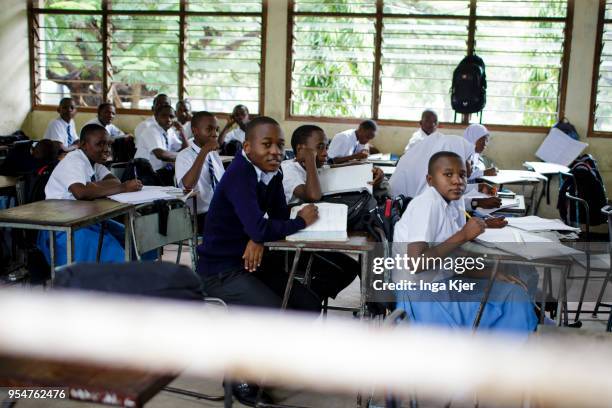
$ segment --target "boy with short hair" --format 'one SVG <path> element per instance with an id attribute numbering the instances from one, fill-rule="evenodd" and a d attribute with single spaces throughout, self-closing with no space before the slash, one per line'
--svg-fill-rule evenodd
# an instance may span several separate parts
<path id="1" fill-rule="evenodd" d="M 116 115 L 116 111 L 115 107 L 112 103 L 106 102 L 98 105 L 97 117 L 90 120 L 84 125 L 92 124 L 96 124 L 104 127 L 107 131 L 113 140 L 116 139 L 126 137 L 132 137 L 132 134 L 127 134 L 115 125 L 112 123 Z"/>
<path id="2" fill-rule="evenodd" d="M 419 123 L 420 126 L 418 130 L 415 132 L 413 134 L 405 148 L 405 151 L 407 151 L 414 145 L 429 136 L 433 134 L 437 133 L 438 123 L 438 119 L 437 114 L 434 110 L 427 109 L 422 112 L 421 119 Z"/>
<path id="3" fill-rule="evenodd" d="M 467 174 L 464 158 L 453 152 L 443 151 L 433 155 L 429 161 L 427 178 L 428 188 L 412 200 L 394 230 L 394 251 L 402 256 L 406 253 L 412 259 L 446 258 L 452 256 L 452 252 L 463 244 L 474 239 L 485 231 L 485 222 L 474 217 L 466 221 L 462 197 L 467 181 Z M 418 293 L 400 292 L 397 306 L 404 308 L 415 322 L 424 324 L 445 325 L 453 327 L 470 327 L 477 312 L 480 296 L 487 281 L 489 270 L 479 272 L 475 270 L 465 272 L 462 276 L 462 281 L 475 283 L 476 289 L 469 300 L 462 298 L 456 300 L 456 295 L 450 291 L 436 297 L 425 291 Z M 526 333 L 535 330 L 537 322 L 532 303 L 522 282 L 517 278 L 499 271 L 498 278 L 504 282 L 494 282 L 490 300 L 485 307 L 480 324 L 481 328 L 516 331 Z M 453 270 L 420 267 L 413 271 L 395 271 L 394 280 L 409 279 L 418 279 L 431 282 L 446 282 L 455 276 Z"/>
<path id="4" fill-rule="evenodd" d="M 189 147 L 178 153 L 175 164 L 175 175 L 177 186 L 189 190 L 198 189 L 197 202 L 198 224 L 198 231 L 203 233 L 205 220 L 215 188 L 225 172 L 224 167 L 218 152 L 218 134 L 219 130 L 217 118 L 207 111 L 195 112 L 190 122 L 194 135 Z"/>
<path id="5" fill-rule="evenodd" d="M 159 94 L 153 99 L 152 109 L 153 115 L 145 120 L 138 124 L 134 132 L 135 139 L 138 139 L 143 132 L 151 125 L 155 125 L 155 116 L 154 114 L 158 107 L 167 105 L 171 107 L 171 99 L 165 94 Z"/>
<path id="6" fill-rule="evenodd" d="M 74 118 L 76 116 L 77 110 L 76 106 L 72 98 L 68 97 L 61 99 L 57 109 L 59 117 L 50 122 L 48 125 L 43 138 L 57 142 L 64 151 L 70 151 L 77 148 L 79 138 L 76 133 L 76 128 Z"/>
<path id="7" fill-rule="evenodd" d="M 372 120 L 366 120 L 361 122 L 357 129 L 350 129 L 335 135 L 329 146 L 328 153 L 329 158 L 334 164 L 338 164 L 353 160 L 358 160 L 367 159 L 370 149 L 368 143 L 376 137 L 376 133 L 378 129 L 376 122 Z"/>
<path id="8" fill-rule="evenodd" d="M 188 143 L 183 134 L 177 134 L 173 126 L 176 116 L 173 108 L 168 105 L 159 106 L 155 112 L 155 123 L 148 126 L 136 140 L 136 149 L 135 159 L 145 159 L 149 161 L 154 171 L 158 174 L 164 185 L 173 185 L 174 173 L 174 169 L 173 164 L 176 160 L 177 152 L 187 147 Z"/>
<path id="9" fill-rule="evenodd" d="M 175 124 L 176 129 L 183 132 L 185 139 L 190 140 L 193 138 L 192 125 L 192 110 L 190 101 L 186 99 L 184 100 L 179 100 L 176 105 L 176 112 L 177 120 Z"/>
<path id="10" fill-rule="evenodd" d="M 248 109 L 245 105 L 239 104 L 234 107 L 229 119 L 221 132 L 219 136 L 219 145 L 222 146 L 227 144 L 235 140 L 241 144 L 245 142 L 245 137 L 246 127 L 250 121 L 250 117 Z M 235 125 L 237 127 L 230 131 L 231 127 Z"/>
<path id="11" fill-rule="evenodd" d="M 139 180 L 130 180 L 122 183 L 103 165 L 107 160 L 110 153 L 111 137 L 103 126 L 90 124 L 82 127 L 79 148 L 68 153 L 54 169 L 45 188 L 46 199 L 91 200 L 119 193 L 138 191 L 143 187 Z M 123 226 L 113 221 L 107 221 L 100 260 L 104 262 L 122 262 L 124 258 L 123 240 L 124 234 Z M 76 230 L 74 242 L 76 262 L 92 262 L 96 260 L 97 244 L 100 224 Z M 56 238 L 56 265 L 66 264 L 66 233 L 57 233 Z M 39 233 L 39 247 L 50 260 L 48 232 Z"/>

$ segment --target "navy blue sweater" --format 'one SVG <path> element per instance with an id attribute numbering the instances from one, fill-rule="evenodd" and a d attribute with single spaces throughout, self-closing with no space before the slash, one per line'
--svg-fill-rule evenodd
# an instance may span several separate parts
<path id="1" fill-rule="evenodd" d="M 300 217 L 289 221 L 289 213 L 283 189 L 281 172 L 274 176 L 267 186 L 257 180 L 257 176 L 254 166 L 238 152 L 217 186 L 207 214 L 203 242 L 198 248 L 198 259 L 197 272 L 202 276 L 206 276 L 241 269 L 243 265 L 242 256 L 249 239 L 259 243 L 279 240 L 306 227 L 304 220 Z"/>

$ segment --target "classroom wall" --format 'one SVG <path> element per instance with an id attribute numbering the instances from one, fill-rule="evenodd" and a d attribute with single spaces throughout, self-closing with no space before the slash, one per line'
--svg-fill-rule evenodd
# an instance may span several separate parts
<path id="1" fill-rule="evenodd" d="M 575 6 L 566 105 L 566 116 L 576 127 L 583 140 L 589 143 L 588 152 L 593 153 L 598 160 L 608 190 L 612 196 L 612 140 L 599 138 L 586 139 L 588 124 L 592 70 L 595 48 L 598 0 L 581 0 L 575 2 Z M 273 117 L 279 121 L 288 135 L 304 122 L 285 120 L 285 69 L 287 57 L 287 2 L 283 0 L 270 0 L 268 8 L 265 85 L 265 114 Z M 500 168 L 520 169 L 525 160 L 536 160 L 535 153 L 546 133 L 492 132 L 492 138 L 486 153 Z M 416 129 L 396 126 L 382 126 L 374 144 L 383 152 L 401 153 L 408 139 Z M 11 43 L 22 35 L 25 28 L 25 18 L 24 7 L 18 7 L 19 0 L 9 0 L 14 6 L 8 9 L 19 9 L 19 21 L 11 21 L 9 28 L 2 24 L 0 30 L 0 44 Z M 29 114 L 23 124 L 26 133 L 35 137 L 41 137 L 49 120 L 57 115 L 53 112 L 37 111 Z M 130 115 L 118 117 L 116 124 L 126 131 L 132 131 L 145 116 Z M 340 131 L 348 129 L 351 124 L 319 123 L 330 136 Z M 29 84 L 27 64 L 20 70 L 19 87 L 28 88 Z M 81 113 L 76 118 L 77 126 L 81 125 L 91 118 L 94 114 Z M 557 215 L 554 201 L 552 206 L 541 208 L 541 215 Z M 12 68 L 14 58 L 3 58 L 2 63 L 6 69 Z M 454 134 L 462 134 L 461 130 L 450 129 L 445 133 Z M 23 41 L 24 46 L 18 49 L 27 50 L 27 41 Z M 553 183 L 551 191 L 556 192 L 557 184 Z M 10 40 L 3 34 L 8 31 L 11 36 Z M 17 90 L 18 86 L 11 83 L 11 88 Z M 23 88 L 17 93 L 24 94 Z M 0 106 L 6 106 L 7 100 Z M 30 104 L 28 96 L 26 105 Z M 22 103 L 18 106 L 23 110 Z"/>

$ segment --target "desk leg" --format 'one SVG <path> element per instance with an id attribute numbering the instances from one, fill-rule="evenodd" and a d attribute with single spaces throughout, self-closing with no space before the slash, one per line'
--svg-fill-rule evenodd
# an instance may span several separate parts
<path id="1" fill-rule="evenodd" d="M 132 224 L 133 212 L 132 210 L 124 215 L 124 226 L 125 224 L 124 233 L 124 249 L 125 255 L 124 255 L 126 263 L 132 261 Z"/>
<path id="2" fill-rule="evenodd" d="M 69 265 L 73 263 L 74 259 L 74 232 L 72 228 L 70 228 L 67 232 L 66 236 L 67 238 L 67 265 Z"/>
<path id="3" fill-rule="evenodd" d="M 369 252 L 365 251 L 360 254 L 361 260 L 361 286 L 360 303 L 361 319 L 365 319 L 366 310 L 366 306 L 367 296 L 366 298 L 368 287 L 368 253 Z"/>
<path id="4" fill-rule="evenodd" d="M 48 231 L 51 233 L 49 234 L 50 240 L 50 260 L 51 266 L 50 264 L 51 270 L 50 269 L 51 280 L 51 286 L 52 288 L 54 282 L 55 276 L 55 231 Z"/>
<path id="5" fill-rule="evenodd" d="M 288 304 L 289 298 L 293 283 L 298 264 L 301 254 L 302 249 L 298 247 L 296 250 L 294 259 L 292 267 L 288 277 L 287 285 L 286 286 L 284 296 L 282 302 L 281 309 L 284 310 L 286 309 Z"/>
<path id="6" fill-rule="evenodd" d="M 476 331 L 479 325 L 487 302 L 499 268 L 499 260 L 496 260 L 484 293 L 482 298 L 475 318 L 473 324 L 473 331 Z"/>
<path id="7" fill-rule="evenodd" d="M 567 326 L 568 322 L 567 312 L 567 295 L 566 282 L 569 270 L 569 267 L 563 267 L 561 275 L 561 280 L 559 284 L 559 288 L 557 298 L 557 311 L 556 322 L 558 327 L 563 325 Z M 561 317 L 563 312 L 563 318 Z"/>
<path id="8" fill-rule="evenodd" d="M 544 324 L 545 318 L 545 308 L 547 296 L 549 292 L 548 284 L 549 284 L 551 277 L 551 267 L 544 267 L 544 273 L 542 283 L 541 309 L 540 310 L 540 324 Z M 552 285 L 550 288 L 552 291 Z"/>
<path id="9" fill-rule="evenodd" d="M 107 222 L 103 221 L 100 224 L 100 230 L 98 239 L 98 243 L 96 257 L 96 263 L 99 263 L 100 261 L 101 254 L 103 243 L 105 231 L 105 227 L 106 223 Z"/>

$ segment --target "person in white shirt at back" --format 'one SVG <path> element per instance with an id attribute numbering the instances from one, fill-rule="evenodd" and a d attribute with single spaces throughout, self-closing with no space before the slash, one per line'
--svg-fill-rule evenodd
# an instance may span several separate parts
<path id="1" fill-rule="evenodd" d="M 490 135 L 488 129 L 484 126 L 480 124 L 471 124 L 466 129 L 464 133 L 464 138 L 474 146 L 474 152 L 470 159 L 472 169 L 472 173 L 469 179 L 470 183 L 477 179 L 484 176 L 493 176 L 497 175 L 497 169 L 493 167 L 487 168 L 481 156 L 482 152 L 486 149 Z"/>
<path id="2" fill-rule="evenodd" d="M 423 192 L 427 187 L 426 177 L 430 158 L 436 153 L 443 151 L 447 151 L 455 153 L 459 155 L 465 163 L 473 153 L 474 149 L 472 145 L 460 136 L 446 135 L 440 133 L 436 133 L 427 137 L 412 147 L 401 157 L 389 182 L 392 196 L 402 195 L 413 198 Z"/>
<path id="3" fill-rule="evenodd" d="M 332 139 L 328 149 L 328 156 L 334 164 L 338 164 L 353 160 L 358 160 L 367 159 L 370 150 L 369 146 L 369 142 L 376 137 L 378 128 L 376 123 L 372 120 L 366 120 L 361 122 L 357 129 L 350 129 L 337 134 Z"/>
<path id="4" fill-rule="evenodd" d="M 204 230 L 205 218 L 216 187 L 223 175 L 225 170 L 218 152 L 218 136 L 219 130 L 217 118 L 212 114 L 206 111 L 196 112 L 191 121 L 191 126 L 194 135 L 189 147 L 183 150 L 176 156 L 175 171 L 176 184 L 183 189 L 192 190 L 197 189 L 197 208 L 198 230 L 201 234 Z"/>
<path id="5" fill-rule="evenodd" d="M 153 114 L 152 116 L 139 123 L 135 129 L 134 135 L 137 140 L 142 133 L 143 133 L 146 128 L 155 123 L 155 115 Z M 171 99 L 165 94 L 159 94 L 153 99 L 153 104 L 151 109 L 154 113 L 159 106 L 167 105 L 171 107 Z"/>
<path id="6" fill-rule="evenodd" d="M 112 123 L 116 115 L 116 109 L 112 103 L 105 102 L 98 106 L 98 110 L 97 117 L 92 119 L 88 121 L 85 125 L 92 124 L 96 124 L 105 127 L 105 128 L 113 140 L 120 138 L 127 137 L 132 137 L 132 134 L 127 134 L 115 125 Z"/>
<path id="7" fill-rule="evenodd" d="M 192 110 L 190 102 L 186 98 L 185 100 L 181 100 L 176 103 L 175 111 L 176 111 L 177 120 L 175 123 L 175 128 L 180 131 L 182 131 L 186 139 L 190 142 L 193 137 L 192 126 L 191 122 L 192 118 Z"/>
<path id="8" fill-rule="evenodd" d="M 245 135 L 246 127 L 250 120 L 250 115 L 248 109 L 245 105 L 239 104 L 234 107 L 229 119 L 220 134 L 218 139 L 219 145 L 224 148 L 233 141 L 239 142 L 242 146 L 245 140 Z M 229 131 L 235 124 L 236 126 L 233 130 Z"/>
<path id="9" fill-rule="evenodd" d="M 49 123 L 45 132 L 43 139 L 51 140 L 61 145 L 62 150 L 66 151 L 70 151 L 78 148 L 79 137 L 77 136 L 76 127 L 74 120 L 77 110 L 73 98 L 61 98 L 57 111 L 60 116 Z"/>
<path id="10" fill-rule="evenodd" d="M 164 185 L 174 185 L 174 163 L 176 159 L 177 152 L 185 148 L 189 145 L 183 134 L 177 132 L 173 125 L 176 118 L 174 110 L 170 105 L 164 105 L 158 107 L 155 113 L 155 123 L 147 127 L 143 133 L 136 140 L 136 149 L 135 159 L 145 159 L 149 161 L 153 169 L 160 178 Z"/>
<path id="11" fill-rule="evenodd" d="M 438 118 L 436 112 L 428 109 L 422 112 L 421 119 L 419 123 L 421 127 L 415 132 L 413 134 L 405 148 L 405 152 L 409 150 L 410 148 L 430 135 L 438 133 L 437 129 L 438 125 Z"/>

